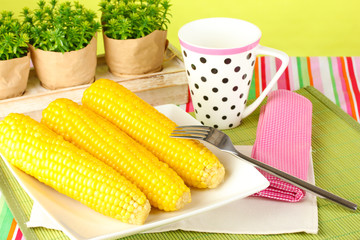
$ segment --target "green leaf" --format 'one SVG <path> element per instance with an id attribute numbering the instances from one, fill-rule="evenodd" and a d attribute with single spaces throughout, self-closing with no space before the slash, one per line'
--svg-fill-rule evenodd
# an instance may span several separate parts
<path id="1" fill-rule="evenodd" d="M 0 60 L 6 60 L 24 56 L 28 53 L 27 46 L 28 41 L 29 43 L 29 36 L 25 33 L 26 29 L 21 24 L 18 19 L 14 18 L 14 13 L 10 11 L 2 11 L 0 14 Z"/>
<path id="2" fill-rule="evenodd" d="M 86 9 L 83 5 L 76 1 L 72 2 L 71 1 L 61 2 L 61 3 L 56 0 L 49 0 L 49 4 L 44 0 L 40 0 L 38 3 L 38 8 L 31 10 L 25 7 L 23 11 L 24 21 L 24 26 L 26 26 L 26 33 L 28 33 L 30 38 L 30 43 L 35 47 L 47 51 L 64 52 L 78 50 L 86 46 L 95 33 L 100 30 L 101 26 L 97 19 L 96 13 L 92 10 Z"/>
<path id="3" fill-rule="evenodd" d="M 102 20 L 104 32 L 108 37 L 116 39 L 131 39 L 143 37 L 149 34 L 155 30 L 167 30 L 167 25 L 170 21 L 168 17 L 172 15 L 169 12 L 171 5 L 168 0 L 138 0 L 140 1 L 132 0 L 101 0 L 99 4 L 102 15 Z"/>

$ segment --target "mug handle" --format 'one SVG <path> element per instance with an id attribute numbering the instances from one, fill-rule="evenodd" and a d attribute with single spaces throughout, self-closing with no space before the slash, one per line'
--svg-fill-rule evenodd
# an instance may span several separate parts
<path id="1" fill-rule="evenodd" d="M 268 55 L 273 56 L 280 59 L 281 61 L 281 65 L 279 69 L 273 77 L 271 81 L 270 81 L 268 85 L 260 95 L 253 103 L 246 107 L 242 115 L 242 118 L 244 118 L 251 114 L 260 104 L 271 90 L 285 70 L 288 65 L 289 61 L 289 56 L 285 53 L 279 50 L 259 45 L 258 49 L 256 51 L 256 55 Z"/>

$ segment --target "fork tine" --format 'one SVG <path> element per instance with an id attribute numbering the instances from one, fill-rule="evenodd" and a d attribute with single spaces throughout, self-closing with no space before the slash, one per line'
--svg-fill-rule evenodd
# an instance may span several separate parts
<path id="1" fill-rule="evenodd" d="M 177 126 L 172 132 L 170 136 L 171 137 L 178 138 L 182 138 L 195 139 L 202 140 L 206 138 L 210 130 L 209 127 L 204 126 L 200 125 L 189 125 L 185 126 Z"/>
<path id="2" fill-rule="evenodd" d="M 178 130 L 191 130 L 206 131 L 210 131 L 211 128 L 207 126 L 199 125 L 186 125 L 182 126 L 176 126 L 175 129 Z"/>
<path id="3" fill-rule="evenodd" d="M 174 134 L 170 135 L 170 138 L 176 138 L 189 139 L 204 140 L 204 137 L 191 135 L 172 135 Z"/>
<path id="4" fill-rule="evenodd" d="M 172 131 L 175 132 L 183 132 L 187 131 L 202 132 L 209 132 L 209 130 L 205 129 L 188 128 L 176 128 Z"/>
<path id="5" fill-rule="evenodd" d="M 173 131 L 171 134 L 172 136 L 177 137 L 182 136 L 186 136 L 190 137 L 191 136 L 204 138 L 208 135 L 207 134 L 206 132 L 202 133 L 203 132 L 189 131 Z"/>

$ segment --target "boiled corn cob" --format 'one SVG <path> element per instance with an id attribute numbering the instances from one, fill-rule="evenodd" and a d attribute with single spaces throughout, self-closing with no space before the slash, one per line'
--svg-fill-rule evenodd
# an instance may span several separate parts
<path id="1" fill-rule="evenodd" d="M 116 171 L 91 155 L 68 142 L 42 124 L 22 114 L 10 114 L 0 122 L 0 151 L 7 161 L 42 182 L 50 186 L 59 192 L 81 202 L 94 210 L 106 215 L 120 220 L 126 223 L 137 224 L 143 224 L 148 215 L 151 207 L 145 195 L 134 185 Z"/>
<path id="2" fill-rule="evenodd" d="M 151 205 L 165 211 L 174 211 L 179 209 L 191 200 L 190 193 L 190 189 L 186 186 L 184 182 L 167 164 L 160 161 L 150 152 L 114 125 L 100 116 L 88 109 L 68 99 L 57 99 L 49 104 L 49 105 L 42 113 L 42 118 L 41 122 L 73 144 L 82 149 L 87 151 L 93 155 L 118 171 L 143 191 L 149 200 Z"/>
<path id="3" fill-rule="evenodd" d="M 170 138 L 169 136 L 176 124 L 158 111 L 153 107 L 119 84 L 107 79 L 99 79 L 85 90 L 82 100 L 83 105 L 109 120 L 149 150 L 162 161 L 166 163 L 180 175 L 188 185 L 200 188 L 214 188 L 223 180 L 225 172 L 224 168 L 215 155 L 201 143 L 195 140 Z"/>

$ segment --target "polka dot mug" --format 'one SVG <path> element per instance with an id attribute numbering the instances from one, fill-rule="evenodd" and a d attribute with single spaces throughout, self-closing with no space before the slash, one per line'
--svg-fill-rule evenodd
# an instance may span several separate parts
<path id="1" fill-rule="evenodd" d="M 242 20 L 229 18 L 209 18 L 198 20 L 188 23 L 181 28 L 178 33 L 191 95 L 194 107 L 196 117 L 202 124 L 221 129 L 228 129 L 236 127 L 241 123 L 241 119 L 245 118 L 257 108 L 278 80 L 288 65 L 289 59 L 288 55 L 278 50 L 258 45 L 261 37 L 261 32 L 259 28 L 253 24 Z M 253 103 L 248 106 L 246 104 L 251 83 L 256 57 L 258 54 L 275 56 L 281 60 L 281 66 L 263 92 Z"/>

